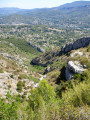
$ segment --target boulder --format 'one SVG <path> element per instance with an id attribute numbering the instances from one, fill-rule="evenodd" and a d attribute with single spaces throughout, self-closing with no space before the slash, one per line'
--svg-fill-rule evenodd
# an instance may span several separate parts
<path id="1" fill-rule="evenodd" d="M 51 71 L 51 67 L 49 65 L 45 70 L 44 74 L 46 74 Z"/>
<path id="2" fill-rule="evenodd" d="M 43 67 L 48 67 L 46 66 L 50 63 L 44 63 L 39 59 L 41 58 L 37 57 L 33 59 L 30 63 L 32 65 L 39 65 Z"/>
<path id="3" fill-rule="evenodd" d="M 73 78 L 74 74 L 82 74 L 83 70 L 84 72 L 85 70 L 81 64 L 77 61 L 68 61 L 65 73 L 66 80 L 69 80 Z"/>
<path id="4" fill-rule="evenodd" d="M 70 54 L 71 57 L 74 57 L 76 55 L 82 56 L 83 54 L 83 52 L 78 51 L 74 51 L 76 52 Z"/>

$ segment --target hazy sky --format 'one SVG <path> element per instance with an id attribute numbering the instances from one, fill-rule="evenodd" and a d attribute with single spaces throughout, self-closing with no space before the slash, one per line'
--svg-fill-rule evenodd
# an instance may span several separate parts
<path id="1" fill-rule="evenodd" d="M 3 7 L 15 7 L 27 9 L 38 8 L 49 7 L 53 7 L 58 6 L 63 4 L 72 2 L 76 1 L 80 1 L 78 0 L 0 0 L 0 8 Z M 86 0 L 89 1 L 90 1 L 90 0 Z"/>

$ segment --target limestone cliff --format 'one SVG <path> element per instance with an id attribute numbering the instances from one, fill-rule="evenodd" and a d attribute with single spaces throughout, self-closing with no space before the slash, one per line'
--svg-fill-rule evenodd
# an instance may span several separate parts
<path id="1" fill-rule="evenodd" d="M 30 64 L 35 65 L 39 65 L 45 67 L 46 67 L 51 64 L 53 64 L 53 62 L 59 58 L 56 59 L 56 57 L 59 57 L 62 55 L 67 53 L 71 51 L 72 50 L 76 50 L 76 49 L 88 46 L 90 43 L 90 37 L 86 37 L 88 38 L 82 38 L 77 40 L 73 43 L 66 44 L 64 48 L 63 46 L 61 49 L 61 51 L 55 51 L 47 52 L 40 56 L 33 59 Z"/>
<path id="2" fill-rule="evenodd" d="M 75 50 L 79 48 L 88 46 L 90 43 L 90 37 L 86 38 L 82 38 L 77 40 L 73 43 L 66 44 L 65 46 L 61 48 L 61 50 L 59 54 L 60 55 L 70 52 L 71 50 Z"/>

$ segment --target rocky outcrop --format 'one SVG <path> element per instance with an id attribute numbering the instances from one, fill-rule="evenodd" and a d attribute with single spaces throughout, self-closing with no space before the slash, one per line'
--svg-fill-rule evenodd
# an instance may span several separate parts
<path id="1" fill-rule="evenodd" d="M 70 57 L 74 57 L 76 55 L 82 56 L 83 54 L 83 52 L 79 51 L 75 51 L 75 52 L 70 54 Z"/>
<path id="2" fill-rule="evenodd" d="M 58 51 L 54 52 L 56 51 L 53 52 L 52 50 L 52 52 L 48 52 L 43 55 L 40 56 L 33 59 L 30 64 L 33 65 L 39 65 L 43 67 L 47 67 L 49 64 L 53 64 L 54 60 L 55 62 L 55 57 L 59 55 L 59 52 Z"/>
<path id="3" fill-rule="evenodd" d="M 74 74 L 82 74 L 83 71 L 85 71 L 84 67 L 77 61 L 68 61 L 65 73 L 66 80 L 69 80 L 73 78 Z"/>
<path id="4" fill-rule="evenodd" d="M 3 56 L 13 60 L 16 61 L 17 61 L 17 59 L 13 57 L 6 53 L 0 53 L 0 55 L 4 55 Z"/>
<path id="5" fill-rule="evenodd" d="M 45 70 L 44 74 L 48 74 L 47 73 L 53 70 L 51 68 L 49 65 Z"/>
<path id="6" fill-rule="evenodd" d="M 52 61 L 48 61 L 44 62 L 38 57 L 37 57 L 33 59 L 30 64 L 33 65 L 39 65 L 43 67 L 47 67 L 48 64 L 53 64 L 53 62 Z"/>
<path id="7" fill-rule="evenodd" d="M 54 51 L 45 53 L 42 55 L 33 59 L 30 64 L 33 65 L 39 65 L 45 67 L 46 67 L 51 64 L 53 64 L 53 63 L 56 59 L 57 55 L 58 57 L 61 56 L 63 54 L 65 54 L 71 51 L 71 50 L 75 50 L 79 48 L 88 46 L 90 43 L 90 37 L 86 38 L 82 38 L 77 40 L 73 43 L 66 44 L 66 46 L 61 48 L 61 51 Z M 79 51 L 78 54 L 81 54 Z"/>
<path id="8" fill-rule="evenodd" d="M 40 47 L 33 45 L 29 42 L 28 41 L 28 45 L 29 45 L 34 48 L 38 50 L 36 51 L 43 52 L 41 53 L 45 52 L 45 50 L 40 48 Z"/>
<path id="9" fill-rule="evenodd" d="M 82 38 L 77 40 L 73 43 L 66 44 L 65 47 L 62 47 L 60 52 L 59 55 L 60 55 L 70 52 L 71 50 L 75 50 L 79 48 L 88 46 L 90 43 L 90 37 L 86 38 Z"/>

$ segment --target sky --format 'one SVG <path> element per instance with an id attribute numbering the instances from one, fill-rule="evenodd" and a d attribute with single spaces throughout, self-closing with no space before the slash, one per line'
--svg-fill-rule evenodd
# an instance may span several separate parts
<path id="1" fill-rule="evenodd" d="M 80 1 L 78 0 L 0 0 L 0 8 L 5 7 L 14 7 L 26 9 L 41 8 L 49 8 L 59 6 L 63 4 L 72 2 L 76 1 Z M 90 0 L 86 0 L 89 1 L 90 1 Z M 82 1 L 84 0 L 80 0 Z"/>

